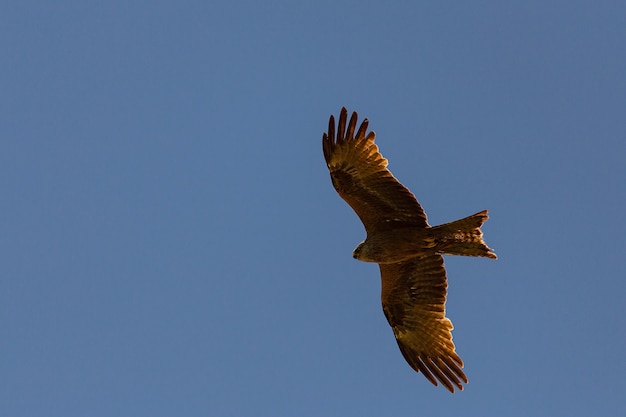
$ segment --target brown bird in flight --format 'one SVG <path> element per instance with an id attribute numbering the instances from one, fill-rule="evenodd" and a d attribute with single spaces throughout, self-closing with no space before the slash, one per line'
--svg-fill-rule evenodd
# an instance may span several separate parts
<path id="1" fill-rule="evenodd" d="M 334 116 L 330 116 L 328 132 L 323 134 L 323 153 L 336 191 L 352 207 L 363 223 L 368 237 L 354 249 L 353 257 L 361 261 L 379 263 L 382 283 L 381 299 L 384 313 L 393 330 L 399 347 L 405 359 L 415 371 L 420 372 L 435 386 L 440 382 L 452 393 L 457 388 L 461 390 L 468 379 L 462 370 L 463 362 L 455 350 L 451 332 L 453 328 L 451 321 L 445 317 L 445 305 L 447 290 L 447 281 L 442 254 L 498 258 L 483 240 L 480 227 L 488 218 L 487 209 L 466 218 L 434 227 L 429 226 L 426 215 L 413 194 L 397 180 L 387 168 L 388 162 L 378 151 L 373 130 L 367 133 L 368 119 L 363 121 L 357 131 L 357 112 L 353 113 L 347 125 L 347 109 L 342 107 L 336 131 Z"/>

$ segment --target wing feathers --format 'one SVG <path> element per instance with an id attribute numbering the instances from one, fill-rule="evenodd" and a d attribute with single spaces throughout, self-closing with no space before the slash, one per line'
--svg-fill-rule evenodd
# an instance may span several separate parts
<path id="1" fill-rule="evenodd" d="M 447 280 L 442 256 L 433 254 L 394 264 L 380 264 L 382 284 L 382 302 L 385 315 L 394 332 L 399 347 L 404 357 L 414 370 L 421 372 L 434 385 L 442 384 L 453 393 L 455 389 L 463 390 L 463 383 L 467 383 L 467 378 L 462 370 L 463 362 L 456 352 L 451 333 L 453 327 L 451 321 L 445 317 L 445 304 L 447 292 Z"/>
<path id="2" fill-rule="evenodd" d="M 364 224 L 366 230 L 373 230 L 377 228 L 402 227 L 408 225 L 427 227 L 426 215 L 412 193 L 399 182 L 387 168 L 387 161 L 380 153 L 378 147 L 374 142 L 375 132 L 367 132 L 368 122 L 366 118 L 356 130 L 358 115 L 354 111 L 347 123 L 347 109 L 342 108 L 335 131 L 335 118 L 330 116 L 328 132 L 323 135 L 323 148 L 325 159 L 331 175 L 332 182 L 340 196 L 353 208 Z"/>

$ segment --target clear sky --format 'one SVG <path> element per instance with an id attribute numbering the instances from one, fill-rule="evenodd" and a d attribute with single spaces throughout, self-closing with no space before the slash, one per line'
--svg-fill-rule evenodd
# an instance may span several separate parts
<path id="1" fill-rule="evenodd" d="M 353 1 L 8 1 L 0 4 L 0 415 L 5 416 L 560 416 L 621 416 L 626 408 L 626 323 L 624 258 L 626 246 L 626 6 L 620 1 L 357 2 Z M 449 281 L 448 315 L 455 325 L 454 338 L 470 381 L 465 390 L 452 395 L 411 370 L 402 357 L 381 310 L 379 268 L 351 259 L 352 250 L 365 236 L 360 220 L 333 190 L 322 155 L 321 135 L 342 105 L 368 119 L 394 175 L 414 192 L 434 225 L 489 208 L 491 218 L 482 229 L 500 259 L 446 258 Z"/>

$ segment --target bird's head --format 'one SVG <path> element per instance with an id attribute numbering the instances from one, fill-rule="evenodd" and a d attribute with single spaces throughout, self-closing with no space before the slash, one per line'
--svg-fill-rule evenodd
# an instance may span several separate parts
<path id="1" fill-rule="evenodd" d="M 363 241 L 355 248 L 352 255 L 354 259 L 361 260 L 362 260 L 363 250 L 364 245 L 365 241 Z"/>

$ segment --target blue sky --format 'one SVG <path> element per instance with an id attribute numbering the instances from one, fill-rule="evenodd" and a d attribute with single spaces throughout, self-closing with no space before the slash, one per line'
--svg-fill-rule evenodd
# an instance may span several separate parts
<path id="1" fill-rule="evenodd" d="M 349 416 L 414 415 L 445 416 L 617 416 L 625 409 L 626 286 L 623 269 L 626 195 L 626 7 L 620 2 L 443 2 L 63 1 L 7 1 L 0 6 L 0 192 L 0 271 L 0 414 L 8 416 Z M 358 218 L 333 190 L 320 148 L 330 113 L 337 115 L 342 105 L 368 119 L 394 175 L 415 193 L 434 225 L 488 209 L 491 217 L 482 230 L 500 259 L 446 258 L 449 281 L 448 315 L 455 325 L 454 338 L 470 381 L 464 392 L 453 394 L 432 386 L 404 362 L 381 310 L 378 267 L 352 260 L 352 250 L 365 234 Z"/>

